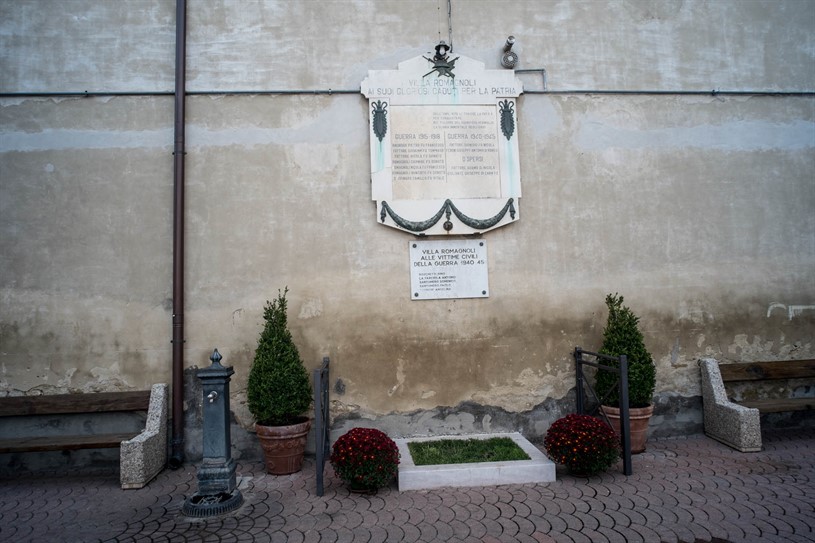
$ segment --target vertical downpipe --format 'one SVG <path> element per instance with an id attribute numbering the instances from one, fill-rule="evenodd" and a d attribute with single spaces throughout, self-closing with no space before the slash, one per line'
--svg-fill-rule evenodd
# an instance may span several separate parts
<path id="1" fill-rule="evenodd" d="M 184 461 L 184 424 L 183 401 L 184 384 L 183 380 L 184 312 L 184 193 L 185 119 L 186 27 L 186 0 L 176 0 L 176 39 L 174 149 L 174 204 L 173 227 L 173 299 L 172 334 L 172 449 L 168 467 L 175 469 L 181 467 Z"/>

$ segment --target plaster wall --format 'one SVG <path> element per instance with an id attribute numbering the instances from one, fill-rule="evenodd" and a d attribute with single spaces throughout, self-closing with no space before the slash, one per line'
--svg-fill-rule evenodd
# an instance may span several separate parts
<path id="1" fill-rule="evenodd" d="M 490 299 L 413 302 L 409 294 L 408 235 L 376 224 L 369 183 L 367 101 L 359 94 L 314 94 L 295 90 L 356 90 L 369 69 L 386 68 L 428 50 L 448 33 L 445 1 L 243 2 L 224 0 L 205 8 L 189 5 L 188 97 L 187 101 L 185 365 L 204 366 L 216 346 L 234 368 L 232 405 L 238 425 L 250 426 L 244 390 L 266 300 L 288 285 L 290 326 L 308 368 L 331 356 L 335 431 L 360 423 L 378 424 L 399 434 L 524 428 L 534 438 L 571 405 L 573 347 L 598 348 L 605 319 L 604 294 L 619 291 L 640 318 L 646 342 L 657 361 L 657 433 L 700 429 L 698 357 L 709 356 L 730 360 L 814 357 L 815 309 L 815 100 L 811 94 L 765 96 L 748 91 L 812 92 L 815 85 L 815 13 L 810 2 L 513 2 L 451 2 L 455 49 L 496 69 L 506 34 L 516 35 L 522 68 L 546 68 L 547 93 L 526 93 L 517 102 L 523 195 L 520 222 L 489 233 Z M 0 3 L 0 251 L 0 394 L 141 388 L 170 379 L 173 97 L 173 84 L 174 2 L 154 0 L 118 3 L 74 1 Z M 17 95 L 87 90 L 138 96 L 63 97 Z M 740 95 L 687 95 L 680 92 L 713 89 L 747 91 Z M 543 90 L 541 73 L 523 75 L 528 90 Z M 233 94 L 229 90 L 287 91 L 283 94 Z M 566 92 L 578 90 L 659 91 L 655 93 Z"/>

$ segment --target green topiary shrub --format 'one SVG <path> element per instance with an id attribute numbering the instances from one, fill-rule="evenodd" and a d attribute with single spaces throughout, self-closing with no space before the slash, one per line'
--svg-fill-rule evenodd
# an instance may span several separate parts
<path id="1" fill-rule="evenodd" d="M 629 407 L 646 407 L 652 403 L 656 380 L 656 373 L 653 358 L 644 345 L 643 336 L 638 327 L 639 318 L 627 307 L 623 306 L 623 296 L 608 294 L 605 301 L 609 312 L 607 323 L 603 333 L 603 342 L 599 352 L 611 356 L 627 355 L 628 364 Z M 595 389 L 601 399 L 605 397 L 604 404 L 612 406 L 619 406 L 619 393 L 614 386 L 618 378 L 616 374 L 598 369 Z M 613 363 L 603 362 L 613 367 Z"/>
<path id="2" fill-rule="evenodd" d="M 273 301 L 267 301 L 264 311 L 265 326 L 260 336 L 253 363 L 249 373 L 247 389 L 248 407 L 258 423 L 265 426 L 276 426 L 287 425 L 297 422 L 311 405 L 311 387 L 309 377 L 287 325 L 287 288 Z"/>

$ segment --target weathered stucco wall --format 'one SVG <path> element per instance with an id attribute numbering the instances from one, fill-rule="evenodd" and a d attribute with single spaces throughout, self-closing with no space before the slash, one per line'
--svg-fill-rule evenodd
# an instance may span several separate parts
<path id="1" fill-rule="evenodd" d="M 815 344 L 815 119 L 815 87 L 815 13 L 810 2 L 513 2 L 451 2 L 455 50 L 496 69 L 507 34 L 515 34 L 522 68 L 546 68 L 548 93 L 525 93 L 518 102 L 523 190 L 521 221 L 488 234 L 490 299 L 413 302 L 409 297 L 408 235 L 376 224 L 369 183 L 367 101 L 359 94 L 231 94 L 227 91 L 356 90 L 369 69 L 394 68 L 397 62 L 425 52 L 447 34 L 446 1 L 244 2 L 223 0 L 205 8 L 189 5 L 188 88 L 187 120 L 186 365 L 205 366 L 215 346 L 235 368 L 232 407 L 240 424 L 250 424 L 243 394 L 266 300 L 288 285 L 291 328 L 309 369 L 331 355 L 337 432 L 364 417 L 398 434 L 519 428 L 538 437 L 571 402 L 573 347 L 597 348 L 605 321 L 604 294 L 618 291 L 640 317 L 647 344 L 658 363 L 658 416 L 652 428 L 661 434 L 700 429 L 698 356 L 736 360 L 813 357 Z M 42 391 L 139 388 L 170 379 L 173 97 L 173 83 L 174 1 L 144 0 L 125 3 L 17 1 L 0 4 L 0 246 L 4 264 L 0 269 L 0 392 L 14 394 Z M 80 90 L 137 94 L 80 98 L 16 95 Z M 540 74 L 522 75 L 528 90 L 543 90 Z M 682 95 L 682 91 L 744 91 L 737 95 Z M 749 91 L 798 92 L 772 96 Z"/>
<path id="2" fill-rule="evenodd" d="M 0 325 L 0 384 L 5 391 L 102 390 L 113 388 L 144 388 L 154 382 L 168 379 L 166 334 L 171 292 L 167 277 L 171 246 L 170 231 L 166 223 L 172 208 L 172 183 L 167 181 L 167 171 L 172 169 L 172 130 L 167 127 L 167 117 L 172 118 L 172 103 L 138 98 L 82 99 L 3 99 L 0 112 L 3 134 L 0 138 L 0 217 L 2 265 L 2 321 Z"/>

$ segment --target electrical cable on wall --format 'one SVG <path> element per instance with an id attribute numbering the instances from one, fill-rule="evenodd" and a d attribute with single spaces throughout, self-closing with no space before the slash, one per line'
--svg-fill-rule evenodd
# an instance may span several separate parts
<path id="1" fill-rule="evenodd" d="M 449 45 L 449 51 L 453 52 L 452 29 L 452 0 L 447 0 L 447 12 L 448 34 L 446 43 Z M 442 42 L 442 15 L 441 0 L 438 0 L 437 9 L 438 42 Z"/>
<path id="2" fill-rule="evenodd" d="M 452 0 L 447 0 L 448 30 L 448 43 L 450 47 L 450 52 L 453 52 L 452 26 Z"/>

